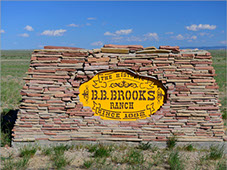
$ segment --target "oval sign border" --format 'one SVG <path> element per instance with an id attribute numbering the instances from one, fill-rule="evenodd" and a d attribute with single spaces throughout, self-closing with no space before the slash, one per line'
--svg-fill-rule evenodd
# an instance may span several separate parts
<path id="1" fill-rule="evenodd" d="M 86 90 L 84 90 L 83 94 L 80 91 L 81 86 L 82 86 L 86 83 L 93 79 L 96 75 L 97 77 L 99 73 L 100 74 L 108 72 L 125 72 L 131 75 L 136 78 L 144 79 L 149 80 L 155 83 L 153 84 L 159 87 L 164 91 L 165 95 L 164 94 L 163 104 L 159 106 L 159 107 L 153 114 L 159 110 L 166 102 L 167 98 L 167 89 L 163 83 L 155 77 L 153 76 L 149 76 L 141 75 L 135 72 L 130 69 L 108 69 L 110 70 L 105 70 L 97 72 L 93 77 L 86 81 L 81 82 L 79 89 L 79 99 L 83 106 L 87 106 L 89 105 L 84 105 L 84 102 L 81 101 L 80 98 L 82 94 L 84 97 L 84 99 L 86 95 Z M 105 118 L 105 119 L 101 116 L 100 115 L 96 115 L 94 116 L 99 116 L 101 119 L 105 120 L 114 120 L 114 119 Z M 137 119 L 124 120 L 120 119 L 122 120 L 115 120 L 117 121 L 136 121 Z M 94 110 L 95 110 L 94 107 L 89 106 L 95 114 L 96 114 Z M 88 93 L 88 87 L 86 87 L 87 91 L 87 93 Z M 142 118 L 140 119 L 145 119 L 149 116 L 146 116 L 146 118 Z"/>

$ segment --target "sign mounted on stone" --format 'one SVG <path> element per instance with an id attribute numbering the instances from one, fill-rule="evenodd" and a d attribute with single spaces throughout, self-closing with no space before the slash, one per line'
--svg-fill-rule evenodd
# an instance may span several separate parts
<path id="1" fill-rule="evenodd" d="M 92 79 L 85 83 L 81 85 L 79 90 L 80 92 L 79 97 L 84 106 L 88 106 L 92 108 L 95 116 L 100 116 L 102 119 L 107 120 L 130 121 L 134 121 L 138 119 L 144 119 L 151 116 L 154 113 L 162 106 L 166 99 L 166 89 L 159 80 L 153 77 L 147 76 L 141 76 L 127 69 L 123 70 L 110 70 L 101 72 L 95 75 Z"/>
<path id="2" fill-rule="evenodd" d="M 25 84 L 21 92 L 22 100 L 13 131 L 13 146 L 24 144 L 24 142 L 54 143 L 58 141 L 72 143 L 101 142 L 166 142 L 171 135 L 176 135 L 179 142 L 183 141 L 210 142 L 221 142 L 227 139 L 224 130 L 218 99 L 218 86 L 214 79 L 215 71 L 212 65 L 212 56 L 208 51 L 193 49 L 180 50 L 178 46 L 162 46 L 158 48 L 152 46 L 144 48 L 138 45 L 117 45 L 107 44 L 102 48 L 93 50 L 64 47 L 46 46 L 42 49 L 33 50 L 31 61 L 25 80 Z M 164 85 L 169 89 L 166 91 Z"/>

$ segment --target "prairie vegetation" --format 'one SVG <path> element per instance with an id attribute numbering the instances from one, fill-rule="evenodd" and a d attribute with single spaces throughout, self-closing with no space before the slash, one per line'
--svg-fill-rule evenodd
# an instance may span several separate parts
<path id="1" fill-rule="evenodd" d="M 143 143 L 136 147 L 125 145 L 116 146 L 112 145 L 107 146 L 98 144 L 94 145 L 68 146 L 58 146 L 46 148 L 34 147 L 29 146 L 16 151 L 12 148 L 7 149 L 2 147 L 6 145 L 10 146 L 11 142 L 11 132 L 16 116 L 16 111 L 18 108 L 21 98 L 20 92 L 24 84 L 23 78 L 29 67 L 30 59 L 32 51 L 28 50 L 3 50 L 1 53 L 1 132 L 1 165 L 0 169 L 24 169 L 36 167 L 36 169 L 50 169 L 48 168 L 65 169 L 175 169 L 226 169 L 226 158 L 223 152 L 224 148 L 221 146 L 213 146 L 208 149 L 197 149 L 191 144 L 180 147 L 175 146 L 177 142 L 174 138 L 170 138 L 165 149 L 161 149 L 149 143 Z M 213 67 L 215 68 L 217 76 L 215 78 L 219 86 L 220 93 L 221 109 L 223 117 L 226 121 L 227 116 L 226 77 L 226 50 L 209 50 L 213 57 Z"/>
<path id="2" fill-rule="evenodd" d="M 216 145 L 206 149 L 198 149 L 191 145 L 194 149 L 190 151 L 186 149 L 190 145 L 180 146 L 176 146 L 170 149 L 168 148 L 159 148 L 152 144 L 145 144 L 147 145 L 142 144 L 135 146 L 125 144 L 119 145 L 106 145 L 102 144 L 86 145 L 61 145 L 48 147 L 30 146 L 23 147 L 16 152 L 11 148 L 8 150 L 4 148 L 1 148 L 1 159 L 2 163 L 0 169 L 42 169 L 104 169 L 155 169 L 187 170 L 196 169 L 213 169 L 226 170 L 226 156 L 224 153 L 224 147 Z"/>

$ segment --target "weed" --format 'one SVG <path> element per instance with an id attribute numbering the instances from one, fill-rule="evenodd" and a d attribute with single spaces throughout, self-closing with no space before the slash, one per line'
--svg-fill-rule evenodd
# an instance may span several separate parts
<path id="1" fill-rule="evenodd" d="M 136 150 L 130 149 L 132 150 L 129 150 L 126 154 L 123 159 L 124 159 L 123 162 L 133 165 L 140 164 L 140 165 L 144 163 L 145 161 L 145 160 L 142 153 L 140 152 L 142 151 Z"/>
<path id="2" fill-rule="evenodd" d="M 226 161 L 224 160 L 220 161 L 216 164 L 216 170 L 226 170 L 227 168 Z"/>
<path id="3" fill-rule="evenodd" d="M 169 150 L 173 149 L 176 145 L 177 140 L 176 137 L 177 136 L 171 136 L 173 137 L 169 137 L 167 141 L 167 147 Z"/>
<path id="4" fill-rule="evenodd" d="M 223 145 L 219 147 L 218 145 L 214 146 L 216 145 L 211 145 L 210 147 L 210 151 L 207 157 L 209 159 L 216 160 L 222 158 L 224 153 L 224 145 Z"/>
<path id="5" fill-rule="evenodd" d="M 120 156 L 119 158 L 119 154 L 118 156 L 111 156 L 111 160 L 112 162 L 117 164 L 122 163 L 121 160 L 122 160 Z"/>
<path id="6" fill-rule="evenodd" d="M 152 164 L 153 165 L 157 166 L 163 162 L 164 160 L 165 153 L 163 152 L 158 151 L 155 155 L 152 156 L 153 161 Z"/>
<path id="7" fill-rule="evenodd" d="M 59 155 L 64 154 L 65 151 L 70 149 L 70 146 L 69 145 L 65 145 L 61 144 L 62 145 L 54 146 L 53 148 L 54 154 Z"/>
<path id="8" fill-rule="evenodd" d="M 3 166 L 2 170 L 6 170 L 13 169 L 13 163 L 12 154 L 10 154 L 8 158 L 7 156 L 6 158 L 1 157 L 1 164 L 3 160 L 4 162 L 3 161 Z"/>
<path id="9" fill-rule="evenodd" d="M 48 147 L 42 149 L 42 154 L 46 156 L 47 156 L 51 155 L 52 151 L 52 148 Z"/>
<path id="10" fill-rule="evenodd" d="M 184 165 L 182 161 L 179 157 L 179 152 L 177 151 L 173 151 L 175 152 L 171 152 L 168 159 L 168 164 L 170 165 L 170 169 L 173 170 L 182 170 L 184 169 Z"/>
<path id="11" fill-rule="evenodd" d="M 12 157 L 12 155 L 11 155 L 3 162 L 3 166 L 2 170 L 8 170 L 15 169 L 19 169 L 21 170 L 26 169 L 28 162 L 30 158 L 28 157 L 24 157 L 21 159 L 17 161 L 14 161 Z"/>
<path id="12" fill-rule="evenodd" d="M 91 167 L 94 162 L 91 158 L 90 160 L 84 161 L 84 165 L 83 163 L 84 168 L 88 168 L 87 169 Z"/>
<path id="13" fill-rule="evenodd" d="M 110 155 L 110 151 L 111 153 L 112 149 L 111 147 L 105 147 L 102 145 L 101 145 L 94 151 L 94 155 L 92 156 L 97 157 L 109 157 Z"/>
<path id="14" fill-rule="evenodd" d="M 187 145 L 183 148 L 187 151 L 193 151 L 194 149 L 192 144 L 188 144 L 190 145 Z"/>
<path id="15" fill-rule="evenodd" d="M 6 132 L 1 132 L 1 147 L 4 147 L 6 145 L 10 146 L 11 142 L 11 135 L 10 131 Z"/>
<path id="16" fill-rule="evenodd" d="M 222 113 L 222 117 L 225 121 L 227 118 L 227 113 L 226 108 L 222 110 L 223 114 Z"/>
<path id="17" fill-rule="evenodd" d="M 60 144 L 62 145 L 54 146 L 52 149 L 53 153 L 51 155 L 51 159 L 53 162 L 54 167 L 58 168 L 56 169 L 61 169 L 61 168 L 66 166 L 66 165 L 70 164 L 71 161 L 66 159 L 64 155 L 64 153 L 65 151 L 70 149 L 72 147 L 68 145 L 64 145 Z M 46 152 L 48 154 L 50 154 L 48 153 L 52 151 L 47 149 Z"/>
<path id="18" fill-rule="evenodd" d="M 84 145 L 80 144 L 81 145 L 76 145 L 75 148 L 77 150 L 84 149 Z"/>
<path id="19" fill-rule="evenodd" d="M 66 159 L 64 155 L 56 155 L 58 156 L 53 156 L 51 160 L 53 161 L 53 165 L 58 169 L 62 168 L 63 167 L 64 167 L 70 163 L 70 161 Z"/>
<path id="20" fill-rule="evenodd" d="M 146 150 L 150 149 L 151 148 L 151 144 L 148 142 L 146 143 L 140 143 L 137 148 L 137 149 Z"/>
<path id="21" fill-rule="evenodd" d="M 30 158 L 28 157 L 23 157 L 22 159 L 14 163 L 14 167 L 17 169 L 26 169 L 28 162 Z"/>
<path id="22" fill-rule="evenodd" d="M 98 147 L 98 144 L 94 144 L 96 145 L 88 145 L 85 147 L 89 150 L 87 151 L 92 153 L 96 151 Z"/>
<path id="23" fill-rule="evenodd" d="M 200 157 L 198 163 L 196 164 L 200 165 L 204 165 L 206 163 L 207 157 L 204 155 Z"/>
<path id="24" fill-rule="evenodd" d="M 140 143 L 136 148 L 136 149 L 145 150 L 152 150 L 150 151 L 154 152 L 158 150 L 158 147 L 155 145 L 153 145 L 148 142 L 146 143 Z"/>
<path id="25" fill-rule="evenodd" d="M 129 148 L 131 146 L 129 146 L 125 144 L 119 144 L 121 145 L 117 146 L 118 150 L 123 151 Z"/>
<path id="26" fill-rule="evenodd" d="M 20 149 L 20 155 L 19 153 L 20 157 L 25 157 L 29 158 L 33 156 L 34 156 L 35 152 L 36 154 L 37 148 L 37 147 L 26 146 L 26 147 Z"/>

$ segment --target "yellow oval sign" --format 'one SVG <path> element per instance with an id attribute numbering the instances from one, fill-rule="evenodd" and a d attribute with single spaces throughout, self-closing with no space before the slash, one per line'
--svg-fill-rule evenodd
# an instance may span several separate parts
<path id="1" fill-rule="evenodd" d="M 79 91 L 80 92 L 79 97 L 84 106 L 89 106 L 94 112 L 94 116 L 99 116 L 103 119 L 107 120 L 130 121 L 134 121 L 138 119 L 144 119 L 151 116 L 154 113 L 162 106 L 166 99 L 166 89 L 160 81 L 153 77 L 141 76 L 127 69 L 128 70 L 110 70 L 98 73 L 92 79 L 85 83 L 80 86 Z"/>

